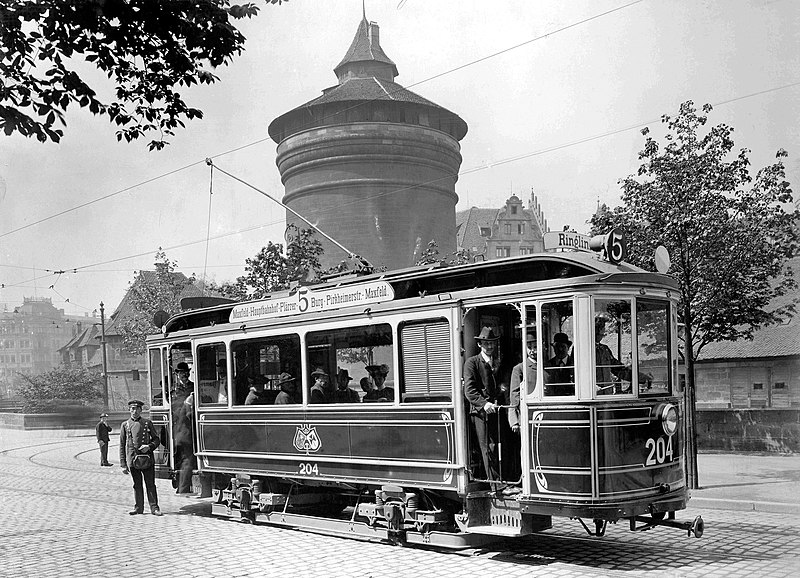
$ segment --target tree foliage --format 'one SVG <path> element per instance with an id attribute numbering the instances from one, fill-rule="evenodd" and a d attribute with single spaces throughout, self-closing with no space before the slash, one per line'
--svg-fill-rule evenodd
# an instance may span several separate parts
<path id="1" fill-rule="evenodd" d="M 420 258 L 414 264 L 420 266 L 434 264 L 440 264 L 443 266 L 450 266 L 471 263 L 474 261 L 475 254 L 470 250 L 462 248 L 454 251 L 449 259 L 445 257 L 441 257 L 439 250 L 438 243 L 432 239 L 428 244 L 425 250 L 420 254 Z"/>
<path id="2" fill-rule="evenodd" d="M 77 368 L 59 367 L 48 372 L 32 376 L 19 374 L 19 394 L 23 401 L 23 413 L 57 413 L 73 410 L 77 407 L 90 407 L 101 402 L 103 379 L 99 373 L 91 372 L 84 368 Z"/>
<path id="3" fill-rule="evenodd" d="M 93 114 L 107 116 L 118 128 L 117 139 L 130 141 L 154 132 L 159 136 L 149 143 L 149 149 L 162 149 L 177 128 L 184 126 L 184 121 L 202 117 L 203 112 L 186 104 L 179 90 L 197 84 L 210 84 L 219 79 L 209 70 L 227 64 L 244 50 L 245 37 L 231 22 L 256 15 L 260 8 L 253 3 L 231 4 L 230 0 L 5 0 L 0 6 L 0 33 L 3 49 L 0 53 L 0 126 L 7 136 L 15 132 L 38 140 L 59 142 L 63 135 L 64 115 L 70 105 L 86 108 Z M 93 65 L 113 82 L 113 96 L 103 97 L 80 76 L 80 61 Z M 284 0 L 263 0 L 268 4 L 281 4 Z"/>
<path id="4" fill-rule="evenodd" d="M 285 253 L 283 245 L 270 242 L 253 257 L 246 259 L 245 275 L 238 277 L 234 283 L 224 283 L 212 286 L 214 290 L 227 297 L 237 300 L 262 299 L 277 291 L 289 289 L 293 283 L 309 284 L 319 280 L 320 272 L 320 257 L 323 251 L 322 243 L 315 237 L 315 231 L 311 229 L 293 229 Z"/>
<path id="5" fill-rule="evenodd" d="M 158 329 L 153 322 L 155 313 L 161 310 L 170 315 L 181 312 L 180 301 L 187 288 L 195 283 L 194 275 L 187 277 L 181 273 L 175 271 L 177 263 L 169 260 L 164 252 L 160 249 L 156 254 L 155 271 L 139 271 L 129 286 L 127 296 L 130 308 L 120 313 L 122 319 L 115 319 L 116 326 L 122 335 L 125 349 L 134 354 L 145 353 L 145 339 L 148 335 L 157 333 Z"/>
<path id="6" fill-rule="evenodd" d="M 670 253 L 672 264 L 671 272 L 681 286 L 680 319 L 686 326 L 686 354 L 693 361 L 708 343 L 752 338 L 755 329 L 779 321 L 794 311 L 793 304 L 783 308 L 769 308 L 770 301 L 797 286 L 792 276 L 783 274 L 786 260 L 797 254 L 800 213 L 792 204 L 792 192 L 786 179 L 783 160 L 788 154 L 779 149 L 775 162 L 751 175 L 747 148 L 734 153 L 733 128 L 721 123 L 700 134 L 712 106 L 706 104 L 700 113 L 690 101 L 682 104 L 676 118 L 665 115 L 661 119 L 668 129 L 663 147 L 644 128 L 645 146 L 638 156 L 642 162 L 637 174 L 621 180 L 623 205 L 613 209 L 603 206 L 591 221 L 593 232 L 603 232 L 616 225 L 625 229 L 629 239 L 629 261 L 654 271 L 654 255 L 657 245 L 664 245 Z"/>

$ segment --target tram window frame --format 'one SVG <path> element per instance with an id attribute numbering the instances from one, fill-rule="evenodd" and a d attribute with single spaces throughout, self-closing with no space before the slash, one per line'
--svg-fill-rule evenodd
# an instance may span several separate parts
<path id="1" fill-rule="evenodd" d="M 378 323 L 338 326 L 320 330 L 310 331 L 305 334 L 305 347 L 306 359 L 305 376 L 307 380 L 305 390 L 307 402 L 311 405 L 312 390 L 315 380 L 310 376 L 318 369 L 322 369 L 329 377 L 328 399 L 323 403 L 316 403 L 312 405 L 340 405 L 345 402 L 336 402 L 334 396 L 337 385 L 336 381 L 338 370 L 347 369 L 350 376 L 355 376 L 357 371 L 364 371 L 368 375 L 353 378 L 357 384 L 365 376 L 373 386 L 373 377 L 366 372 L 366 367 L 373 366 L 387 365 L 389 370 L 384 383 L 386 388 L 391 390 L 391 400 L 384 398 L 373 400 L 368 399 L 374 390 L 366 391 L 358 391 L 359 401 L 371 405 L 375 403 L 386 404 L 394 404 L 398 398 L 398 385 L 395 379 L 397 364 L 395 349 L 397 338 L 392 324 L 384 321 Z M 364 349 L 373 348 L 371 352 L 361 352 L 367 355 L 369 359 L 357 358 L 360 354 L 355 352 L 339 356 L 339 351 Z M 365 344 L 359 345 L 359 337 L 365 338 Z M 340 346 L 346 343 L 348 347 Z M 388 335 L 389 342 L 385 341 Z M 380 348 L 376 353 L 375 348 Z"/>
<path id="2" fill-rule="evenodd" d="M 674 353 L 671 344 L 673 339 L 672 314 L 673 305 L 667 300 L 655 298 L 638 298 L 635 300 L 636 308 L 636 359 L 638 370 L 638 392 L 640 396 L 656 396 L 671 395 L 674 386 L 673 357 Z M 643 350 L 643 329 L 649 325 L 642 320 L 644 309 L 643 304 L 658 304 L 663 312 L 663 325 L 664 337 L 661 341 L 665 357 L 664 363 L 658 367 L 662 368 L 662 379 L 658 380 L 659 374 L 654 374 L 652 365 L 643 365 L 643 361 L 649 357 L 649 353 Z M 658 388 L 654 385 L 659 382 L 663 383 L 663 387 Z"/>
<path id="3" fill-rule="evenodd" d="M 543 365 L 540 361 L 542 357 L 542 340 L 538 338 L 542 333 L 539 311 L 540 303 L 524 303 L 524 316 L 520 325 L 521 357 L 520 363 L 522 370 L 521 383 L 525 383 L 526 387 L 520 389 L 519 400 L 537 400 L 542 399 Z M 534 335 L 535 352 L 534 367 L 534 375 L 530 377 L 530 371 L 528 366 L 527 341 L 527 336 L 531 331 Z M 509 399 L 509 403 L 513 406 L 515 400 Z M 509 391 L 510 397 L 512 388 L 510 382 Z M 512 380 L 513 378 L 513 367 L 512 369 Z"/>
<path id="4" fill-rule="evenodd" d="M 445 317 L 400 322 L 397 331 L 400 354 L 400 382 L 397 393 L 402 404 L 417 403 L 452 403 L 452 383 L 453 379 L 452 342 L 450 323 Z M 424 379 L 419 379 L 412 370 L 421 365 L 425 366 Z"/>
<path id="5" fill-rule="evenodd" d="M 197 343 L 195 351 L 195 374 L 199 397 L 199 404 L 204 407 L 227 406 L 229 393 L 227 374 L 227 349 L 224 342 Z M 225 368 L 222 373 L 221 367 Z M 219 362 L 224 363 L 222 367 Z"/>
<path id="6" fill-rule="evenodd" d="M 246 407 L 246 400 L 251 387 L 259 388 L 257 402 L 252 404 L 260 407 L 273 405 L 280 390 L 278 380 L 281 373 L 290 373 L 295 379 L 295 383 L 300 384 L 302 363 L 302 347 L 299 334 L 292 332 L 231 340 L 229 354 L 231 373 L 229 380 L 231 385 L 229 389 L 231 396 L 230 405 L 238 407 Z M 298 389 L 295 393 L 295 404 L 302 403 Z M 274 359 L 276 352 L 279 359 Z"/>
<path id="7" fill-rule="evenodd" d="M 631 296 L 600 295 L 593 298 L 592 337 L 593 350 L 592 355 L 594 394 L 596 398 L 603 399 L 610 397 L 634 397 L 636 392 L 632 369 L 636 360 L 634 353 L 636 348 L 635 329 L 635 302 Z M 598 342 L 597 338 L 602 328 L 602 339 Z"/>
<path id="8" fill-rule="evenodd" d="M 149 366 L 148 377 L 151 407 L 167 407 L 164 378 L 166 365 L 165 361 L 165 348 L 161 347 L 148 349 L 148 360 Z"/>
<path id="9" fill-rule="evenodd" d="M 574 297 L 541 301 L 539 305 L 541 314 L 538 330 L 542 356 L 542 398 L 546 400 L 555 399 L 575 398 L 578 392 L 577 375 L 575 359 L 580 359 L 580 352 L 577 345 L 576 332 L 576 326 L 578 318 L 578 308 Z M 548 365 L 555 357 L 554 338 L 557 333 L 565 333 L 570 341 L 567 351 L 567 361 L 572 361 L 572 365 L 554 366 Z M 558 328 L 553 328 L 554 323 L 549 309 L 559 304 L 563 307 L 567 306 L 572 313 L 562 321 L 558 321 Z M 568 374 L 571 369 L 572 375 L 572 381 L 550 381 L 549 376 L 557 371 Z M 560 393 L 564 391 L 568 391 L 571 384 L 572 393 Z M 549 352 L 552 347 L 554 355 L 550 357 Z M 557 389 L 551 386 L 562 386 Z M 557 316 L 561 317 L 556 310 Z"/>

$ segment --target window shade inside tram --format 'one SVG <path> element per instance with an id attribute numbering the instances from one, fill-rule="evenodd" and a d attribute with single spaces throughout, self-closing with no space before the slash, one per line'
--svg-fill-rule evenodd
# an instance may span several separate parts
<path id="1" fill-rule="evenodd" d="M 401 329 L 401 346 L 402 350 L 404 391 L 402 400 L 406 402 L 451 401 L 452 368 L 450 331 L 448 322 L 443 319 L 403 325 Z"/>

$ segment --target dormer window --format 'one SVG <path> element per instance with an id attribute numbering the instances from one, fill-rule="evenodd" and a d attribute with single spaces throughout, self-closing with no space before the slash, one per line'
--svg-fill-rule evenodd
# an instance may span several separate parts
<path id="1" fill-rule="evenodd" d="M 491 229 L 487 227 L 480 227 L 480 235 L 483 237 L 489 237 L 491 234 Z"/>
<path id="2" fill-rule="evenodd" d="M 517 206 L 511 206 L 511 213 L 512 215 L 516 215 L 517 213 Z"/>

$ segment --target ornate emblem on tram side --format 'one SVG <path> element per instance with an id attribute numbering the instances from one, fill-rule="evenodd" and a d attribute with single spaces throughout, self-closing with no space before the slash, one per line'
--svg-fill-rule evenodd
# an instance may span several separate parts
<path id="1" fill-rule="evenodd" d="M 306 423 L 301 426 L 297 426 L 293 442 L 293 446 L 299 451 L 310 453 L 320 451 L 322 444 L 319 435 L 318 435 L 315 427 L 310 426 Z"/>

